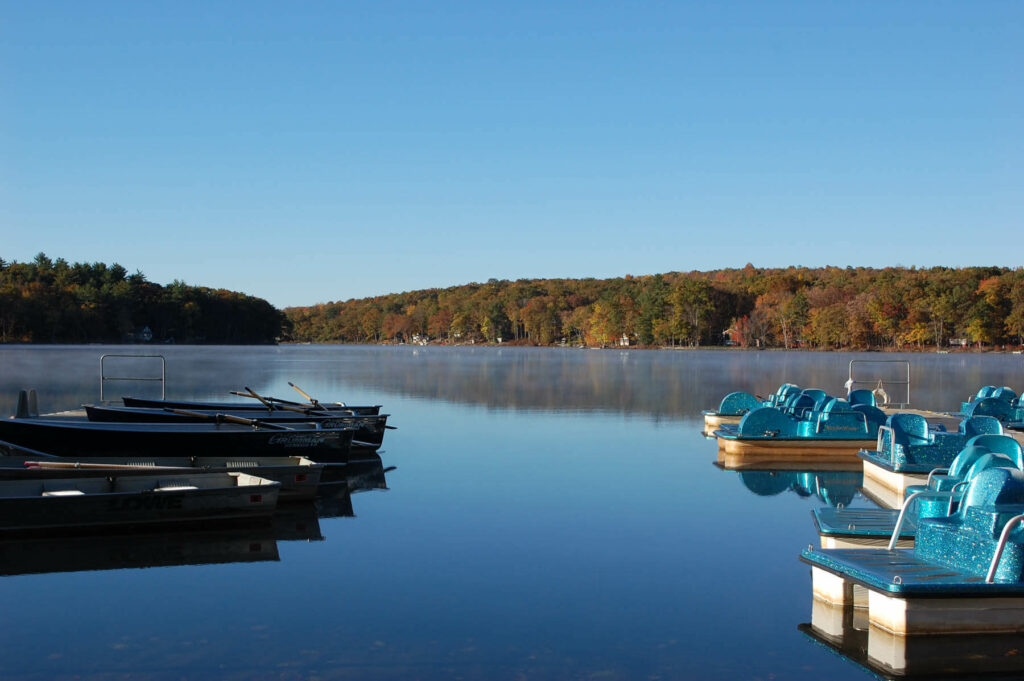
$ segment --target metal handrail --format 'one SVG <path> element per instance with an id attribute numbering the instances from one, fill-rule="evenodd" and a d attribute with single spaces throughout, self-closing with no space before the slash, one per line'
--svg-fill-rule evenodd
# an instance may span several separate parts
<path id="1" fill-rule="evenodd" d="M 909 496 L 904 502 L 899 515 L 887 549 L 891 551 L 895 549 L 898 538 L 904 524 L 906 515 L 912 503 L 920 497 L 926 496 L 934 498 L 939 498 L 952 497 L 954 491 L 944 492 L 929 490 L 923 490 L 915 493 Z"/>
<path id="2" fill-rule="evenodd" d="M 109 353 L 100 356 L 100 401 L 104 402 L 104 386 L 107 381 L 133 381 L 152 382 L 159 381 L 161 384 L 161 399 L 166 399 L 166 360 L 163 355 L 155 354 L 140 355 L 132 354 L 119 354 Z M 142 377 L 120 376 L 108 377 L 105 373 L 105 363 L 108 358 L 127 358 L 138 359 L 142 358 L 159 359 L 161 368 L 159 377 Z"/>
<path id="3" fill-rule="evenodd" d="M 950 468 L 936 468 L 930 471 L 926 482 L 926 488 L 930 488 L 933 476 L 937 475 L 948 474 Z"/>
<path id="4" fill-rule="evenodd" d="M 985 583 L 993 583 L 996 571 L 1013 525 L 1024 522 L 1024 515 L 1017 515 L 1008 520 L 1001 533 L 997 547 L 985 579 Z"/>
<path id="5" fill-rule="evenodd" d="M 952 515 L 953 511 L 953 504 L 956 497 L 956 494 L 960 488 L 966 488 L 970 481 L 962 481 L 955 484 L 951 490 L 950 490 L 952 494 L 947 511 L 947 516 Z"/>
<path id="6" fill-rule="evenodd" d="M 903 364 L 906 368 L 906 379 L 902 381 L 895 380 L 887 381 L 889 385 L 906 385 L 906 402 L 897 403 L 901 409 L 910 406 L 910 387 L 911 383 L 910 366 L 910 362 L 906 360 L 850 360 L 849 366 L 847 386 L 848 391 L 852 391 L 853 387 L 859 384 L 870 384 L 876 382 L 881 383 L 881 379 L 861 380 L 854 378 L 854 364 Z"/>
<path id="7" fill-rule="evenodd" d="M 878 430 L 876 444 L 876 451 L 880 453 L 884 453 L 883 447 L 884 437 L 884 432 L 888 432 L 890 434 L 889 459 L 890 464 L 895 465 L 894 433 L 891 427 L 887 425 L 880 425 Z"/>

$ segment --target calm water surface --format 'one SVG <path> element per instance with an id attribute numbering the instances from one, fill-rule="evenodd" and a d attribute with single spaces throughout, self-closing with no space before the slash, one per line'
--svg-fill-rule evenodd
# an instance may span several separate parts
<path id="1" fill-rule="evenodd" d="M 0 545 L 1 571 L 47 572 L 0 577 L 5 628 L 0 641 L 0 678 L 9 679 L 583 679 L 863 679 L 868 674 L 808 640 L 796 627 L 810 619 L 810 571 L 796 559 L 801 548 L 817 541 L 808 512 L 822 503 L 863 504 L 856 474 L 724 471 L 714 466 L 716 443 L 702 438 L 700 410 L 715 405 L 726 392 L 741 389 L 765 394 L 785 381 L 841 393 L 850 359 L 894 359 L 893 355 L 462 348 L 272 346 L 158 349 L 167 357 L 169 398 L 226 397 L 227 390 L 249 388 L 289 398 L 288 380 L 321 399 L 382 404 L 399 430 L 388 432 L 382 456 L 389 488 L 352 495 L 351 512 L 319 519 L 320 542 L 294 529 L 304 524 L 286 516 L 274 537 L 198 535 L 186 538 Z M 98 400 L 99 356 L 104 352 L 147 352 L 152 348 L 0 347 L 0 411 L 12 413 L 18 388 L 36 387 L 42 410 L 63 409 Z M 1024 358 L 1011 355 L 911 355 L 913 406 L 949 410 L 984 383 L 1024 388 Z M 153 391 L 116 383 L 112 394 Z"/>

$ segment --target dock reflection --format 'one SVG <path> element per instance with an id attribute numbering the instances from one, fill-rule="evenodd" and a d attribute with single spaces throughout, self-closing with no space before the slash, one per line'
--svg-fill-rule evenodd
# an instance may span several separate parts
<path id="1" fill-rule="evenodd" d="M 323 493 L 313 502 L 280 505 L 269 522 L 224 525 L 110 533 L 73 534 L 20 537 L 0 540 L 0 576 L 214 564 L 279 561 L 278 541 L 324 541 L 319 519 L 355 516 L 352 500 L 353 493 L 387 489 L 386 473 L 393 469 L 384 467 L 379 455 L 373 454 L 349 467 L 336 467 L 334 479 L 323 487 Z"/>
<path id="2" fill-rule="evenodd" d="M 889 679 L 923 679 L 940 678 L 950 680 L 985 679 L 989 681 L 1000 679 L 1019 679 L 1024 671 L 1024 635 L 1017 633 L 1002 634 L 897 636 L 869 624 L 866 609 L 849 605 L 839 607 L 814 599 L 811 622 L 799 625 L 798 629 L 812 640 L 877 677 Z"/>
<path id="3" fill-rule="evenodd" d="M 742 483 L 749 491 L 758 496 L 774 496 L 789 492 L 805 498 L 814 496 L 822 502 L 833 507 L 845 507 L 853 502 L 861 486 L 863 475 L 860 471 L 800 471 L 778 470 L 745 470 L 736 472 Z"/>

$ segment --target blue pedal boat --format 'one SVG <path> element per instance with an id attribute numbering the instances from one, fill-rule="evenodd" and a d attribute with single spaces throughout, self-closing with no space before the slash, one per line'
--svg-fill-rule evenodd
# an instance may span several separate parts
<path id="1" fill-rule="evenodd" d="M 966 447 L 957 455 L 949 469 L 937 469 L 929 476 L 927 485 L 911 487 L 901 509 L 867 508 L 819 508 L 811 512 L 823 548 L 869 548 L 873 547 L 904 548 L 913 546 L 918 521 L 923 518 L 947 517 L 956 509 L 968 483 L 983 471 L 990 468 L 1001 467 L 1024 469 L 1020 446 L 1014 439 L 1002 435 L 990 435 L 975 438 L 979 443 Z"/>
<path id="2" fill-rule="evenodd" d="M 963 418 L 979 415 L 992 416 L 1005 425 L 1024 427 L 1024 403 L 1015 391 L 1008 387 L 984 386 L 973 396 L 967 401 L 961 403 L 960 411 L 954 414 Z"/>
<path id="3" fill-rule="evenodd" d="M 837 463 L 858 464 L 857 451 L 875 445 L 879 427 L 886 422 L 886 414 L 873 405 L 871 391 L 854 391 L 869 396 L 865 401 L 851 393 L 858 401 L 853 402 L 831 396 L 820 390 L 803 390 L 776 407 L 759 407 L 747 412 L 736 426 L 725 425 L 714 433 L 718 440 L 720 462 L 730 468 L 730 457 L 748 465 L 754 462 L 769 464 L 774 461 L 806 461 L 810 467 L 820 463 Z"/>
<path id="4" fill-rule="evenodd" d="M 945 518 L 927 518 L 919 521 L 914 549 L 806 549 L 799 558 L 811 566 L 814 598 L 839 607 L 856 603 L 855 586 L 865 588 L 869 624 L 896 635 L 1018 632 L 1024 622 L 1024 470 L 999 467 L 982 471 L 969 484 L 957 511 Z"/>
<path id="5" fill-rule="evenodd" d="M 727 395 L 721 402 L 717 410 L 706 410 L 702 412 L 705 424 L 704 433 L 710 435 L 724 425 L 737 425 L 746 413 L 759 407 L 773 407 L 781 405 L 792 395 L 799 393 L 801 390 L 796 384 L 784 383 L 766 400 L 746 392 L 733 392 Z"/>
<path id="6" fill-rule="evenodd" d="M 881 506 L 889 508 L 900 508 L 908 487 L 924 484 L 933 469 L 949 467 L 954 459 L 973 437 L 988 434 L 1003 434 L 1002 426 L 995 418 L 987 416 L 974 416 L 961 421 L 956 431 L 946 432 L 943 426 L 932 426 L 922 415 L 910 413 L 897 413 L 889 416 L 884 426 L 880 427 L 875 448 L 861 450 L 857 455 L 863 462 L 864 482 L 863 493 Z"/>

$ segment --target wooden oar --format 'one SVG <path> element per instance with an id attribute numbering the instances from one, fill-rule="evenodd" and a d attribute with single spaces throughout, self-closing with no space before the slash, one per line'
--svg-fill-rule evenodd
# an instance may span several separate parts
<path id="1" fill-rule="evenodd" d="M 294 402 L 274 397 L 262 397 L 253 393 L 236 391 L 229 391 L 229 394 L 249 398 L 265 400 L 272 403 L 276 409 L 282 405 L 290 405 L 301 406 L 301 403 Z"/>
<path id="2" fill-rule="evenodd" d="M 290 381 L 287 383 L 297 390 L 299 394 L 308 399 L 310 404 L 319 409 L 328 410 L 321 401 L 310 395 L 304 390 Z M 345 408 L 345 402 L 335 402 L 338 407 Z M 355 412 L 351 410 L 345 410 L 354 416 Z"/>
<path id="3" fill-rule="evenodd" d="M 211 414 L 180 409 L 164 408 L 168 412 L 200 419 L 205 420 L 212 420 L 216 422 L 227 422 L 250 426 L 254 428 L 258 428 L 262 427 L 266 428 L 284 430 L 293 430 L 293 428 L 280 424 L 263 421 L 256 419 L 248 419 L 232 415 L 219 413 Z"/>
<path id="4" fill-rule="evenodd" d="M 308 415 L 331 416 L 336 415 L 321 407 L 317 402 L 315 406 L 308 407 L 298 403 L 288 402 L 280 399 L 260 396 L 247 387 L 245 389 L 250 392 L 248 396 L 253 397 L 268 405 L 272 403 L 274 408 L 278 410 L 285 410 Z"/>
<path id="5" fill-rule="evenodd" d="M 243 387 L 248 394 L 254 398 L 260 401 L 268 410 L 273 411 L 276 407 L 270 401 L 254 392 L 252 389 L 247 386 Z"/>
<path id="6" fill-rule="evenodd" d="M 288 384 L 291 387 L 304 397 L 313 405 L 318 408 L 322 407 L 321 406 L 318 400 L 315 399 L 301 389 L 293 383 L 289 381 Z"/>

